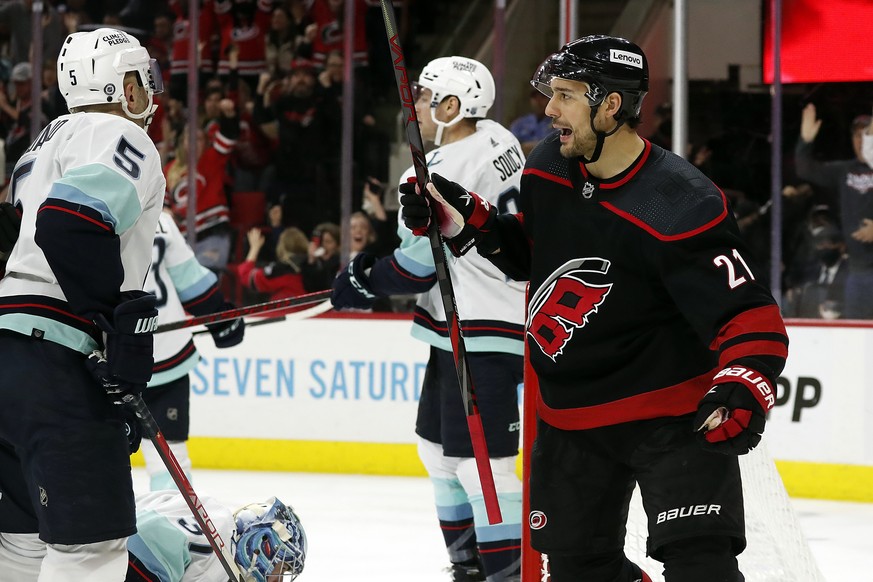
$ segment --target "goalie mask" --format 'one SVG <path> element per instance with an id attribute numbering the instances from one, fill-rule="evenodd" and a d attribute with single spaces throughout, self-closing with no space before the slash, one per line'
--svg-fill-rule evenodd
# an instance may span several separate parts
<path id="1" fill-rule="evenodd" d="M 162 78 L 158 64 L 136 38 L 122 31 L 109 28 L 101 28 L 93 31 L 72 33 L 64 41 L 57 63 L 58 85 L 69 109 L 98 104 L 120 103 L 126 116 L 131 119 L 146 119 L 146 125 L 158 107 L 153 102 L 153 96 L 163 91 Z M 128 108 L 124 93 L 124 77 L 127 72 L 136 73 L 139 84 L 147 91 L 148 105 L 142 113 L 132 113 Z"/>
<path id="2" fill-rule="evenodd" d="M 273 582 L 294 580 L 303 570 L 307 549 L 306 536 L 299 519 L 292 509 L 274 497 L 266 502 L 251 504 L 239 509 L 234 515 L 236 530 L 232 537 L 235 560 L 240 567 L 245 580 L 249 582 Z"/>
<path id="3" fill-rule="evenodd" d="M 432 91 L 430 110 L 432 119 L 437 126 L 435 145 L 440 145 L 444 128 L 454 125 L 464 118 L 485 118 L 495 99 L 495 85 L 490 71 L 480 62 L 465 57 L 453 56 L 434 59 L 423 69 L 415 86 L 416 91 L 423 87 Z M 460 113 L 448 123 L 436 120 L 436 107 L 448 96 L 455 96 L 460 102 Z"/>
<path id="4" fill-rule="evenodd" d="M 548 97 L 552 97 L 551 81 L 555 78 L 587 83 L 588 89 L 585 95 L 591 108 L 591 127 L 599 139 L 592 160 L 583 160 L 587 163 L 595 161 L 599 156 L 605 138 L 614 133 L 626 122 L 638 123 L 643 100 L 648 90 L 648 64 L 644 53 L 636 44 L 619 37 L 594 35 L 581 38 L 565 45 L 557 52 L 548 57 L 538 68 L 530 82 L 532 86 Z M 622 101 L 620 110 L 614 115 L 617 126 L 608 133 L 594 129 L 594 120 L 599 106 L 610 93 L 619 93 Z"/>

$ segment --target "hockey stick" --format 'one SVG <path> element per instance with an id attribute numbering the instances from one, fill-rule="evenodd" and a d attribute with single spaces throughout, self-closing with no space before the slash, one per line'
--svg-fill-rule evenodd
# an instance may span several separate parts
<path id="1" fill-rule="evenodd" d="M 437 278 L 444 309 L 469 430 L 488 518 L 490 524 L 500 523 L 502 519 L 488 453 L 486 440 L 466 356 L 466 350 L 456 306 L 456 302 L 441 235 L 435 220 L 432 220 L 427 230 L 435 265 Z M 396 82 L 403 110 L 407 141 L 411 152 L 417 180 L 424 195 L 424 186 L 430 181 L 424 153 L 424 147 L 417 120 L 413 94 L 409 81 L 403 50 L 399 42 L 392 0 L 380 0 L 388 41 L 392 53 Z"/>
<path id="2" fill-rule="evenodd" d="M 280 316 L 252 321 L 246 321 L 246 327 L 248 328 L 268 324 L 289 321 L 296 321 L 311 318 L 326 312 L 333 308 L 331 301 L 325 301 L 307 309 Z M 204 329 L 193 332 L 192 335 L 199 335 L 209 333 L 209 329 Z"/>
<path id="3" fill-rule="evenodd" d="M 154 333 L 160 333 L 203 324 L 207 324 L 230 320 L 245 316 L 272 311 L 288 307 L 307 305 L 320 302 L 329 299 L 331 295 L 330 289 L 306 294 L 228 310 L 159 325 Z"/>
<path id="4" fill-rule="evenodd" d="M 237 567 L 230 548 L 225 544 L 190 482 L 185 475 L 154 418 L 140 395 L 126 394 L 123 399 L 126 405 L 136 414 L 145 432 L 145 436 L 151 440 L 175 483 L 182 494 L 200 528 L 209 541 L 210 545 L 222 566 L 228 575 L 231 582 L 243 582 L 243 578 Z"/>

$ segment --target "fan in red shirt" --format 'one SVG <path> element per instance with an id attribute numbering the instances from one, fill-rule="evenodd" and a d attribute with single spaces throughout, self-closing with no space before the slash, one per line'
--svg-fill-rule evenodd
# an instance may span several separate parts
<path id="1" fill-rule="evenodd" d="M 259 228 L 253 228 L 248 233 L 249 250 L 245 260 L 238 268 L 238 274 L 244 285 L 259 292 L 270 294 L 270 301 L 305 294 L 302 275 L 302 265 L 306 261 L 308 241 L 304 233 L 296 227 L 289 227 L 282 232 L 276 245 L 276 260 L 261 268 L 256 268 L 256 260 L 266 241 L 264 234 Z"/>

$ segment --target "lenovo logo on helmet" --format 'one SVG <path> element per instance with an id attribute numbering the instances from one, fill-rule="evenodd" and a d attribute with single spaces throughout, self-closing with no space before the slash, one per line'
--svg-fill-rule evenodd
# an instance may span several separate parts
<path id="1" fill-rule="evenodd" d="M 625 64 L 641 69 L 643 68 L 643 60 L 641 55 L 616 49 L 610 49 L 610 62 Z"/>

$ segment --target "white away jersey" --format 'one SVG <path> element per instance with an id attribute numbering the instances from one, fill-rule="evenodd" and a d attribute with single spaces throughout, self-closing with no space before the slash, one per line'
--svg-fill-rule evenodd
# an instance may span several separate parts
<path id="1" fill-rule="evenodd" d="M 137 511 L 136 519 L 137 533 L 128 539 L 127 548 L 162 582 L 227 582 L 227 574 L 213 552 L 208 539 L 203 533 L 181 493 L 177 490 L 169 491 L 158 491 L 137 495 L 136 501 Z M 200 499 L 220 537 L 232 556 L 231 537 L 235 530 L 233 514 L 226 506 L 209 497 Z"/>
<path id="2" fill-rule="evenodd" d="M 153 143 L 143 129 L 127 119 L 116 115 L 89 112 L 64 115 L 52 121 L 19 160 L 11 177 L 9 202 L 21 206 L 23 212 L 20 236 L 7 262 L 6 275 L 0 282 L 0 301 L 5 299 L 7 308 L 0 312 L 0 327 L 28 335 L 35 334 L 86 354 L 98 347 L 93 337 L 82 329 L 91 323 L 85 320 L 77 328 L 73 323 L 77 317 L 57 305 L 65 305 L 67 300 L 41 248 L 35 243 L 37 212 L 49 197 L 75 207 L 86 207 L 103 218 L 100 226 L 111 225 L 119 237 L 123 281 L 120 290 L 141 290 L 149 267 L 151 246 L 156 222 L 161 209 L 165 186 L 158 153 Z M 10 309 L 20 297 L 26 297 L 27 309 Z M 94 271 L 118 266 L 93 264 Z M 83 272 L 80 276 L 87 282 L 90 274 Z"/>
<path id="3" fill-rule="evenodd" d="M 461 258 L 456 258 L 446 249 L 446 253 L 467 351 L 523 354 L 524 295 L 525 283 L 510 280 L 474 248 Z M 499 124 L 490 120 L 478 121 L 475 133 L 459 141 L 438 147 L 426 156 L 429 172 L 438 174 L 461 185 L 495 205 L 500 213 L 516 213 L 520 182 L 525 158 L 517 138 Z M 446 351 L 452 350 L 438 284 L 434 285 L 428 292 L 421 294 L 417 302 L 412 335 Z M 394 254 L 396 263 L 417 277 L 431 277 L 435 270 L 429 238 L 416 236 L 399 220 L 398 232 L 402 243 Z M 410 168 L 402 175 L 401 184 L 414 175 L 414 168 Z"/>
<path id="4" fill-rule="evenodd" d="M 193 252 L 171 216 L 165 212 L 161 212 L 153 243 L 152 263 L 143 289 L 155 295 L 159 314 L 159 325 L 181 320 L 188 316 L 182 304 L 204 294 L 217 284 L 217 277 L 213 272 L 199 264 Z M 148 386 L 162 385 L 185 375 L 198 364 L 199 356 L 193 343 L 190 329 L 184 328 L 154 335 L 154 372 Z"/>

